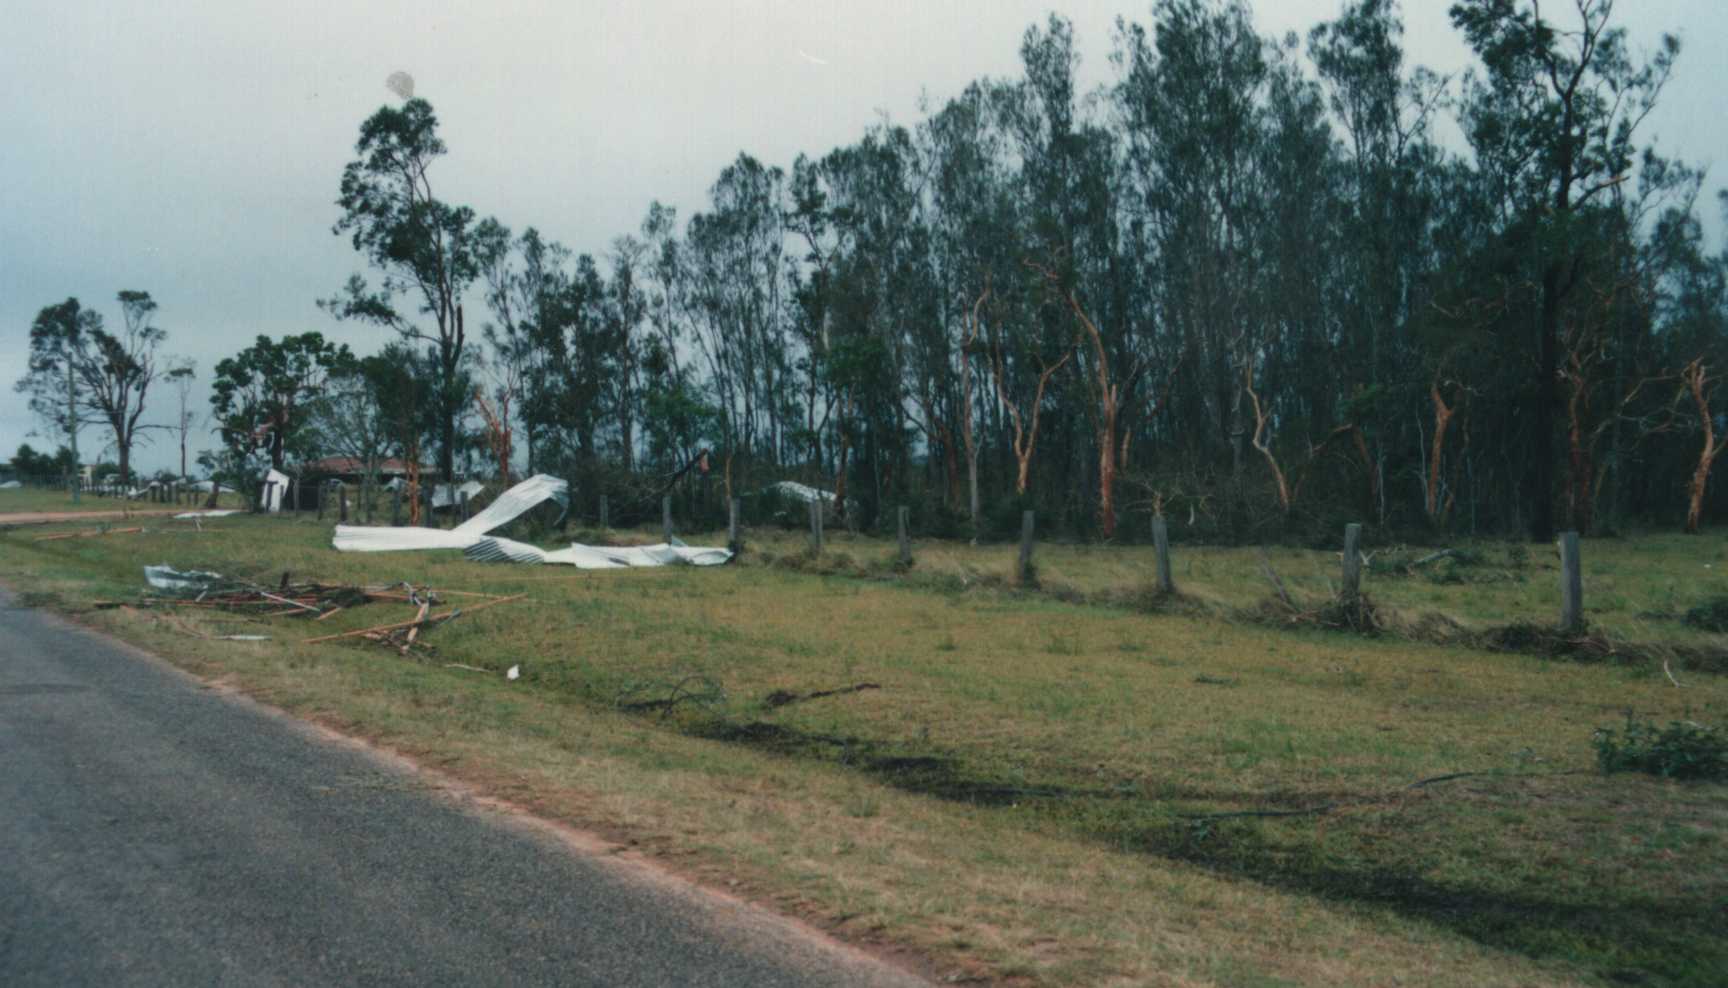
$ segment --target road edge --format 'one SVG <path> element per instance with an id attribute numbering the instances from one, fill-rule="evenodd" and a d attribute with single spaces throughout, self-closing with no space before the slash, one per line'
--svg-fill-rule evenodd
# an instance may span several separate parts
<path id="1" fill-rule="evenodd" d="M 361 755 L 386 771 L 412 777 L 422 788 L 462 811 L 572 854 L 624 881 L 638 884 L 691 906 L 709 923 L 727 922 L 769 941 L 799 944 L 847 964 L 871 967 L 928 984 L 947 983 L 991 984 L 995 980 L 972 972 L 944 974 L 933 960 L 909 947 L 895 944 L 856 942 L 805 917 L 786 912 L 696 877 L 601 831 L 542 814 L 523 803 L 487 792 L 483 787 L 426 764 L 412 756 L 317 718 L 304 716 L 265 700 L 227 676 L 206 677 L 181 666 L 171 659 L 79 619 L 77 613 L 21 603 L 17 588 L 0 578 L 0 606 L 25 609 L 73 633 L 90 636 L 218 698 L 250 710 L 315 743 L 333 745 Z"/>

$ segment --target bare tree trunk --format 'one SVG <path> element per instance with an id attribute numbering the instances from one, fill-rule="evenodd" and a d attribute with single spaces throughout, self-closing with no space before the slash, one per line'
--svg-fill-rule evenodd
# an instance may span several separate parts
<path id="1" fill-rule="evenodd" d="M 1016 494 L 1024 496 L 1028 486 L 1030 462 L 1035 451 L 1043 396 L 1052 376 L 1073 357 L 1072 351 L 1066 352 L 1054 365 L 1047 365 L 1041 369 L 1032 405 L 1029 423 L 1025 422 L 1021 410 L 1010 399 L 1007 393 L 1000 341 L 997 341 L 992 367 L 993 374 L 999 399 L 1008 413 L 1013 431 L 1012 446 L 1017 465 L 1016 476 Z"/>
<path id="2" fill-rule="evenodd" d="M 978 477 L 978 447 L 975 434 L 975 414 L 974 385 L 971 353 L 979 338 L 979 314 L 990 293 L 988 280 L 985 289 L 974 304 L 971 320 L 958 355 L 962 387 L 962 432 L 968 471 L 968 504 L 972 543 L 976 544 L 980 521 L 980 501 Z"/>
<path id="3" fill-rule="evenodd" d="M 1425 511 L 1430 521 L 1437 524 L 1443 521 L 1439 494 L 1444 440 L 1450 422 L 1455 413 L 1455 408 L 1447 405 L 1440 390 L 1440 383 L 1437 377 L 1431 385 L 1430 397 L 1435 409 L 1435 430 L 1431 443 L 1425 495 Z"/>
<path id="4" fill-rule="evenodd" d="M 1568 511 L 1572 529 L 1582 534 L 1589 534 L 1593 519 L 1593 495 L 1592 486 L 1594 467 L 1590 450 L 1585 438 L 1584 418 L 1588 415 L 1588 383 L 1580 372 L 1569 375 L 1571 390 L 1567 406 L 1568 416 L 1569 476 L 1568 481 Z"/>
<path id="5" fill-rule="evenodd" d="M 1707 395 L 1708 378 L 1707 369 L 1700 358 L 1691 362 L 1682 372 L 1682 379 L 1692 395 L 1700 418 L 1704 439 L 1698 462 L 1689 485 L 1689 501 L 1685 529 L 1688 534 L 1700 533 L 1702 508 L 1707 486 L 1708 477 L 1714 461 L 1728 442 L 1728 436 L 1721 442 L 1717 441 Z"/>
<path id="6" fill-rule="evenodd" d="M 1269 411 L 1261 404 L 1252 382 L 1252 364 L 1245 364 L 1244 382 L 1243 389 L 1250 399 L 1255 420 L 1251 441 L 1252 445 L 1266 459 L 1274 478 L 1281 511 L 1286 515 L 1290 511 L 1292 499 L 1291 489 L 1286 476 L 1265 438 L 1265 433 L 1269 420 Z"/>

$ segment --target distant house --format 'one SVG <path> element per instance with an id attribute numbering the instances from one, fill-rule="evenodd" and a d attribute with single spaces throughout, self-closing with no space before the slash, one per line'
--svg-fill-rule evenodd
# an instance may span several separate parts
<path id="1" fill-rule="evenodd" d="M 365 471 L 363 461 L 349 457 L 329 457 L 307 462 L 302 465 L 302 475 L 306 482 L 340 481 L 357 485 L 362 479 Z M 381 462 L 379 468 L 379 482 L 387 487 L 395 480 L 406 478 L 409 466 L 404 460 L 391 458 Z M 420 466 L 421 476 L 432 479 L 437 471 L 428 466 Z"/>

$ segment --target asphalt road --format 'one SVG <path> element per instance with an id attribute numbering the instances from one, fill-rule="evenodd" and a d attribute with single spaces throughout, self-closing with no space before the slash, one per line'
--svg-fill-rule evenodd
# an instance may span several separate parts
<path id="1" fill-rule="evenodd" d="M 576 850 L 555 838 L 427 787 L 413 772 L 363 751 L 326 740 L 290 719 L 211 690 L 122 645 L 27 608 L 0 589 L 0 983 L 13 988 L 38 985 L 239 984 L 885 985 L 923 983 L 758 910 Z"/>

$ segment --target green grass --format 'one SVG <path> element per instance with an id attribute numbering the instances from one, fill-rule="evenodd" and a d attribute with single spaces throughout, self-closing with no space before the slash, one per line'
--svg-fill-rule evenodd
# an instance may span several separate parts
<path id="1" fill-rule="evenodd" d="M 84 492 L 75 504 L 70 494 L 64 491 L 30 487 L 0 490 L 0 515 L 25 512 L 100 512 L 129 510 L 144 511 L 163 511 L 177 506 L 139 499 L 131 500 L 118 497 L 108 497 Z M 225 490 L 220 496 L 219 507 L 226 509 L 244 507 L 243 499 L 236 493 Z M 202 494 L 194 506 L 182 506 L 182 510 L 202 509 L 207 494 Z"/>
<path id="2" fill-rule="evenodd" d="M 1728 720 L 1728 679 L 1693 673 L 1679 690 L 1657 668 L 1547 661 L 1537 657 L 1079 604 L 996 588 L 990 572 L 1012 566 L 1012 547 L 924 546 L 906 581 L 823 576 L 772 565 L 586 573 L 553 567 L 480 567 L 449 553 L 342 555 L 328 549 L 328 528 L 306 519 L 243 518 L 119 539 L 32 542 L 36 530 L 0 534 L 0 572 L 30 575 L 30 592 L 68 608 L 138 594 L 140 565 L 162 561 L 264 580 L 400 581 L 534 597 L 456 620 L 430 637 L 438 656 L 418 663 L 370 645 L 298 645 L 297 637 L 399 619 L 401 609 L 379 603 L 320 623 L 207 616 L 199 626 L 225 631 L 266 625 L 278 641 L 251 645 L 190 639 L 148 613 L 94 612 L 85 617 L 298 711 L 383 740 L 551 814 L 614 833 L 697 875 L 741 881 L 747 893 L 861 939 L 908 943 L 948 969 L 1051 983 L 1571 983 L 1716 984 L 1728 958 L 1721 920 L 1728 897 L 1728 788 L 1596 772 L 1590 733 L 1632 711 L 1650 719 Z M 1645 609 L 1662 572 L 1713 559 L 1714 538 L 1589 543 L 1631 610 Z M 1146 577 L 1150 551 L 1040 546 L 1042 576 L 1090 591 Z M 1261 597 L 1251 552 L 1179 548 L 1178 581 L 1224 600 Z M 1472 606 L 1457 585 L 1374 577 L 1369 593 L 1477 608 L 1461 619 L 1491 622 L 1540 613 L 1541 595 Z M 618 705 L 664 696 L 694 676 L 721 686 L 710 701 L 631 715 Z M 1319 592 L 1326 554 L 1277 551 L 1272 558 L 1287 581 Z M 839 534 L 828 564 L 847 554 L 878 571 L 888 546 Z M 865 682 L 882 688 L 779 707 L 765 699 Z M 799 537 L 756 532 L 756 558 L 795 555 Z M 525 661 L 521 683 L 448 668 L 445 661 L 498 670 Z M 951 568 L 974 590 L 930 577 Z"/>
<path id="3" fill-rule="evenodd" d="M 1592 626 L 1617 638 L 1728 649 L 1728 638 L 1684 625 L 1685 611 L 1714 597 L 1728 597 L 1728 545 L 1714 537 L 1662 532 L 1627 538 L 1585 539 L 1583 553 L 1586 614 Z M 1559 614 L 1559 562 L 1555 548 L 1515 542 L 1483 541 L 1460 544 L 1467 561 L 1444 560 L 1411 569 L 1405 565 L 1431 550 L 1403 546 L 1371 552 L 1361 587 L 1377 604 L 1411 620 L 1434 613 L 1478 630 L 1515 623 L 1554 624 Z M 1042 543 L 1035 550 L 1039 579 L 1045 592 L 1085 596 L 1129 593 L 1153 586 L 1155 557 L 1151 546 Z M 1205 605 L 1226 609 L 1251 608 L 1270 597 L 1272 589 L 1260 571 L 1259 548 L 1182 545 L 1173 545 L 1173 574 L 1180 592 Z M 914 578 L 958 585 L 1011 585 L 1017 546 L 1005 544 L 970 546 L 963 542 L 915 542 Z M 1266 552 L 1276 572 L 1299 602 L 1318 602 L 1336 595 L 1341 565 L 1339 549 L 1271 548 Z M 885 569 L 893 542 L 840 532 L 827 532 L 829 567 Z M 806 552 L 808 539 L 802 531 L 754 530 L 748 542 L 759 551 L 747 564 Z M 723 533 L 705 533 L 687 538 L 721 544 Z"/>

